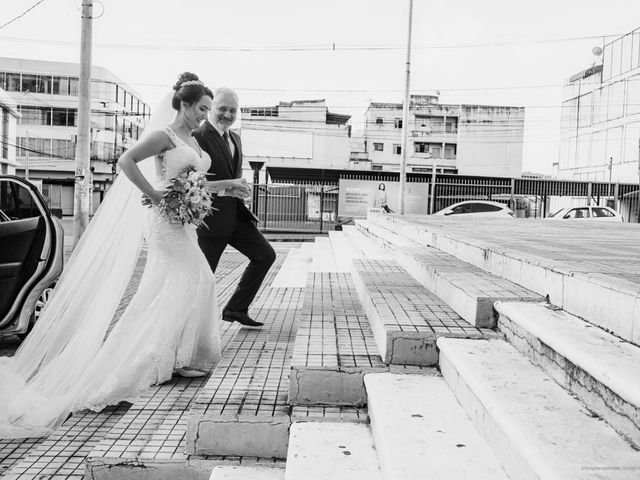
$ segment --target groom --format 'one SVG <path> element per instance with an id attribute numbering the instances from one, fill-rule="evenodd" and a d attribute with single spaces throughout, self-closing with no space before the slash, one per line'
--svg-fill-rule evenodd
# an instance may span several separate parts
<path id="1" fill-rule="evenodd" d="M 263 326 L 262 322 L 255 321 L 248 314 L 248 309 L 275 258 L 274 250 L 255 225 L 255 218 L 245 205 L 243 199 L 250 195 L 249 188 L 234 188 L 219 192 L 213 203 L 214 210 L 204 221 L 209 228 L 198 228 L 198 243 L 214 273 L 226 245 L 230 245 L 247 257 L 251 261 L 245 270 L 235 291 L 222 312 L 222 319 L 229 322 L 236 321 L 243 325 L 256 327 Z M 212 163 L 208 173 L 211 181 L 240 178 L 242 174 L 242 147 L 239 135 L 229 130 L 238 113 L 238 96 L 232 89 L 220 88 L 214 92 L 212 108 L 209 117 L 193 134 L 201 148 L 209 154 Z"/>

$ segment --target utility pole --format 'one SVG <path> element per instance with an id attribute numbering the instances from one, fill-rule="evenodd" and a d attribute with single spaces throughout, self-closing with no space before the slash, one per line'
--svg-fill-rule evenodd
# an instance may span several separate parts
<path id="1" fill-rule="evenodd" d="M 608 193 L 608 197 L 607 204 L 611 196 L 612 174 L 612 169 L 613 157 L 610 157 L 608 168 L 609 170 L 609 178 Z"/>
<path id="2" fill-rule="evenodd" d="M 25 151 L 25 178 L 28 182 L 29 180 L 29 133 L 27 130 L 25 133 L 25 141 L 26 143 L 24 151 Z"/>
<path id="3" fill-rule="evenodd" d="M 412 20 L 413 0 L 409 0 L 408 36 L 407 44 L 406 65 L 406 75 L 404 95 L 401 152 L 400 179 L 399 192 L 399 212 L 402 216 L 405 212 L 405 194 L 406 182 L 407 146 L 407 142 L 409 124 L 410 76 L 411 47 L 412 27 Z"/>
<path id="4" fill-rule="evenodd" d="M 78 125 L 78 139 L 76 151 L 75 171 L 74 218 L 74 246 L 77 244 L 87 227 L 89 222 L 90 199 L 92 195 L 91 188 L 90 155 L 90 90 L 92 55 L 92 36 L 93 4 L 92 0 L 83 0 L 81 18 L 81 52 L 79 90 Z"/>

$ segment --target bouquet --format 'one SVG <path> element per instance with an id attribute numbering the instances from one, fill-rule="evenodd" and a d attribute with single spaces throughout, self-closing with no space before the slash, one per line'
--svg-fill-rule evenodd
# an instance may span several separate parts
<path id="1" fill-rule="evenodd" d="M 197 171 L 194 167 L 187 167 L 179 172 L 175 177 L 170 179 L 168 188 L 157 207 L 166 218 L 172 223 L 189 223 L 198 227 L 204 224 L 205 217 L 213 210 L 211 196 L 206 190 L 206 173 Z M 149 207 L 154 206 L 150 199 L 143 194 L 142 204 Z"/>

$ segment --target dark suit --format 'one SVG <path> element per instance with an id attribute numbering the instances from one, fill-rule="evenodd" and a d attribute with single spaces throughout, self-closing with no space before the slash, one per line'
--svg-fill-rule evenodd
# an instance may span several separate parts
<path id="1" fill-rule="evenodd" d="M 209 228 L 199 227 L 198 232 L 198 242 L 213 272 L 216 270 L 219 260 L 227 245 L 230 245 L 249 258 L 250 262 L 245 270 L 237 287 L 225 308 L 232 311 L 247 312 L 249 306 L 255 297 L 269 269 L 275 260 L 274 250 L 255 225 L 254 218 L 241 199 L 228 196 L 221 196 L 214 199 L 213 207 L 217 209 L 206 218 L 205 223 Z M 228 132 L 235 148 L 233 158 L 224 140 L 208 120 L 193 133 L 200 146 L 211 157 L 211 165 L 208 179 L 213 181 L 240 178 L 242 171 L 242 146 L 240 138 L 235 132 Z"/>

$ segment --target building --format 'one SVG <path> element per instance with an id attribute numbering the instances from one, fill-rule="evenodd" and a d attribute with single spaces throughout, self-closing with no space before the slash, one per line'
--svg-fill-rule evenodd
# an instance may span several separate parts
<path id="1" fill-rule="evenodd" d="M 20 118 L 16 130 L 17 159 L 16 173 L 42 184 L 42 192 L 54 211 L 66 215 L 73 214 L 73 198 L 75 170 L 75 144 L 77 137 L 78 88 L 80 68 L 79 64 L 11 58 L 0 58 L 0 88 L 4 89 L 16 103 Z M 109 71 L 100 67 L 93 67 L 91 85 L 91 163 L 93 174 L 94 193 L 93 204 L 95 209 L 113 179 L 116 160 L 138 137 L 150 110 L 137 93 Z"/>
<path id="2" fill-rule="evenodd" d="M 561 137 L 558 161 L 554 165 L 554 175 L 559 178 L 589 181 L 638 183 L 640 135 L 640 27 L 604 46 L 602 53 L 602 62 L 572 76 L 565 85 L 561 113 Z"/>
<path id="3" fill-rule="evenodd" d="M 336 168 L 349 168 L 351 126 L 347 124 L 351 116 L 330 112 L 324 100 L 299 100 L 301 101 L 281 102 L 276 106 L 268 107 L 241 107 L 241 127 L 244 158 L 248 161 L 264 162 L 267 167 Z"/>
<path id="4" fill-rule="evenodd" d="M 439 95 L 410 95 L 408 146 L 411 150 L 407 158 L 407 172 L 431 172 L 434 164 L 438 173 L 456 173 L 464 175 L 502 176 L 519 177 L 522 168 L 524 119 L 524 107 L 516 107 L 473 105 L 453 105 L 439 104 Z M 401 158 L 403 104 L 399 103 L 380 103 L 372 102 L 366 110 L 364 133 L 364 152 L 352 152 L 352 165 L 368 162 L 372 170 L 399 171 Z"/>
<path id="5" fill-rule="evenodd" d="M 0 174 L 15 174 L 18 164 L 16 160 L 16 132 L 17 122 L 20 116 L 17 108 L 17 104 L 4 90 L 0 89 Z"/>

